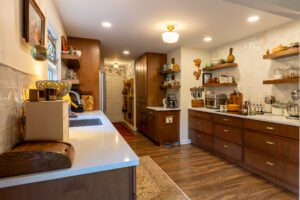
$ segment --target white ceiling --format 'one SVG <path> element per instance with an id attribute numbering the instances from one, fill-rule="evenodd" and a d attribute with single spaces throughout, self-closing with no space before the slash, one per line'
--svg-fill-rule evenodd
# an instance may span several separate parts
<path id="1" fill-rule="evenodd" d="M 218 0 L 125 0 L 55 0 L 58 9 L 65 27 L 69 36 L 74 36 L 91 38 L 95 38 L 101 40 L 103 52 L 105 57 L 112 60 L 123 59 L 134 59 L 146 52 L 155 52 L 166 53 L 180 46 L 203 48 L 214 48 L 236 40 L 244 38 L 292 20 L 291 19 L 259 10 L 241 5 L 243 0 L 227 0 L 229 1 Z M 164 30 L 164 26 L 169 23 L 174 23 L 178 26 L 177 30 L 180 34 L 180 39 L 178 43 L 174 44 L 166 44 L 162 42 L 161 34 Z M 257 23 L 249 24 L 246 19 L 251 15 L 259 15 L 260 19 Z M 106 29 L 101 26 L 102 21 L 110 21 L 113 25 L 110 29 Z M 204 36 L 209 36 L 213 37 L 213 41 L 209 43 L 202 42 Z M 128 56 L 121 55 L 124 49 L 130 50 L 131 54 Z"/>

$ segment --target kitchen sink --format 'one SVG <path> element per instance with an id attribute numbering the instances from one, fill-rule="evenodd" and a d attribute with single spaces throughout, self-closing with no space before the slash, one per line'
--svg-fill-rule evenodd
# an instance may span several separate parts
<path id="1" fill-rule="evenodd" d="M 90 126 L 95 126 L 102 125 L 102 121 L 98 118 L 93 118 L 95 119 L 83 119 L 69 120 L 69 127 L 75 127 Z"/>

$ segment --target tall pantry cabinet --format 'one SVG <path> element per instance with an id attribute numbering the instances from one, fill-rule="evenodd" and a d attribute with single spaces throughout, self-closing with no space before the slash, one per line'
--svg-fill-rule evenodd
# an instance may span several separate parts
<path id="1" fill-rule="evenodd" d="M 135 63 L 136 85 L 136 117 L 137 127 L 138 131 L 142 133 L 148 137 L 148 124 L 147 111 L 146 107 L 153 106 L 162 106 L 162 99 L 165 98 L 166 92 L 160 89 L 160 86 L 163 81 L 163 77 L 160 74 L 160 67 L 167 63 L 167 58 L 166 54 L 150 53 L 145 53 L 144 55 L 137 59 Z"/>

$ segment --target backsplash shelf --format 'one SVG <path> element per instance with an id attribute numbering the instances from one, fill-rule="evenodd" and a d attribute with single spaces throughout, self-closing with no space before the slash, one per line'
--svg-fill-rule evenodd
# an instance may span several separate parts
<path id="1" fill-rule="evenodd" d="M 226 63 L 224 64 L 220 64 L 214 65 L 211 67 L 209 67 L 203 68 L 203 71 L 211 71 L 223 69 L 228 68 L 238 67 L 238 64 L 236 63 Z"/>
<path id="2" fill-rule="evenodd" d="M 299 78 L 288 78 L 290 79 L 286 79 L 270 80 L 265 80 L 264 79 L 263 84 L 299 84 Z"/>
<path id="3" fill-rule="evenodd" d="M 167 69 L 169 70 L 160 71 L 161 74 L 167 74 L 174 73 L 178 73 L 182 70 L 178 69 L 174 70 L 175 69 Z"/>
<path id="4" fill-rule="evenodd" d="M 293 48 L 283 51 L 275 53 L 272 53 L 267 55 L 263 55 L 263 59 L 275 60 L 278 59 L 290 57 L 299 55 L 299 51 L 300 49 L 298 48 Z"/>
<path id="5" fill-rule="evenodd" d="M 208 84 L 204 84 L 203 87 L 226 87 L 237 86 L 237 83 L 206 83 Z"/>
<path id="6" fill-rule="evenodd" d="M 65 54 L 61 54 L 61 58 L 64 63 L 65 63 L 68 68 L 72 69 L 76 68 L 80 68 L 80 57 L 76 55 Z"/>

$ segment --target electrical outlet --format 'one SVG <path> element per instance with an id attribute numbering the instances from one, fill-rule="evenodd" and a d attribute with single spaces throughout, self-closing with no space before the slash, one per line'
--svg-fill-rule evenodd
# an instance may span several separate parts
<path id="1" fill-rule="evenodd" d="M 172 124 L 173 122 L 173 116 L 166 116 L 165 119 L 165 123 L 168 124 Z"/>

